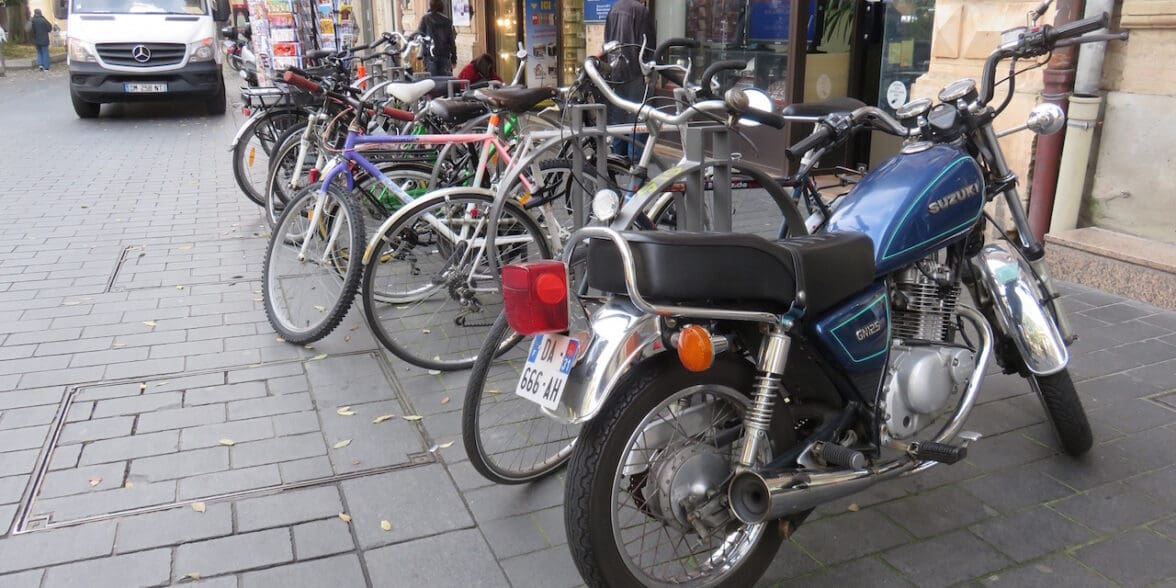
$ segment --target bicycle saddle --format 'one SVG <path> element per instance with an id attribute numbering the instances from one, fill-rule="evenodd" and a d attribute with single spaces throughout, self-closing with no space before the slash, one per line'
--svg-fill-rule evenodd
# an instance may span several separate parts
<path id="1" fill-rule="evenodd" d="M 838 97 L 819 102 L 790 104 L 781 111 L 781 115 L 786 116 L 819 117 L 840 112 L 850 112 L 867 104 L 854 98 L 844 97 Z"/>
<path id="2" fill-rule="evenodd" d="M 430 79 L 414 82 L 398 82 L 389 84 L 385 87 L 385 91 L 388 95 L 405 104 L 412 104 L 431 92 L 435 86 L 435 82 Z"/>
<path id="3" fill-rule="evenodd" d="M 500 88 L 483 88 L 474 92 L 474 96 L 496 110 L 505 110 L 515 114 L 519 114 L 530 110 L 543 101 L 556 97 L 558 92 L 557 88 L 541 87 L 535 88 L 513 87 L 504 87 Z"/>
<path id="4" fill-rule="evenodd" d="M 806 316 L 817 315 L 870 285 L 875 278 L 873 243 L 866 234 L 853 232 L 816 234 L 776 241 L 748 234 L 704 233 L 677 231 L 638 231 L 621 233 L 633 251 L 639 292 L 647 299 L 660 302 L 737 307 L 776 312 L 786 312 L 802 290 Z M 589 287 L 611 293 L 627 293 L 622 264 L 616 244 L 606 239 L 592 239 L 588 246 L 587 280 Z"/>
<path id="5" fill-rule="evenodd" d="M 478 101 L 458 98 L 448 99 L 443 97 L 430 101 L 427 108 L 428 112 L 448 123 L 455 124 L 463 123 L 487 112 L 486 105 Z"/>

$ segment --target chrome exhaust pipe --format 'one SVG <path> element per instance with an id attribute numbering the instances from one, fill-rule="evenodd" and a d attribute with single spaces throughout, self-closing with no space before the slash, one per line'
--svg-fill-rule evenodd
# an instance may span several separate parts
<path id="1" fill-rule="evenodd" d="M 830 501 L 857 493 L 875 484 L 934 464 L 936 462 L 919 462 L 910 457 L 902 457 L 874 468 L 852 470 L 848 469 L 821 472 L 796 469 L 772 472 L 747 470 L 735 475 L 728 489 L 728 500 L 733 513 L 742 523 L 755 524 L 790 516 Z M 980 345 L 972 377 L 959 402 L 953 416 L 933 440 L 939 443 L 951 443 L 959 433 L 975 402 L 992 354 L 993 331 L 982 315 L 973 309 L 961 305 L 958 312 L 975 326 L 980 336 Z M 966 435 L 965 444 L 976 437 Z"/>

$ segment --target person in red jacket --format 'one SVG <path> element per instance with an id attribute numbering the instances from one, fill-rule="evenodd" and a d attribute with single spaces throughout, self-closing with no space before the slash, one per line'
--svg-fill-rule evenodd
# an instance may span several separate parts
<path id="1" fill-rule="evenodd" d="M 495 70 L 494 58 L 488 53 L 484 53 L 472 61 L 462 68 L 458 75 L 459 79 L 467 80 L 471 84 L 491 80 L 503 82 Z"/>

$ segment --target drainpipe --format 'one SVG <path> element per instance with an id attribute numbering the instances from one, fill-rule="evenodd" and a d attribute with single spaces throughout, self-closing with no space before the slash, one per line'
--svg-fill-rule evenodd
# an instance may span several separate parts
<path id="1" fill-rule="evenodd" d="M 1102 107 L 1103 98 L 1099 93 L 1106 47 L 1105 43 L 1081 44 L 1073 93 L 1070 99 L 1070 107 L 1065 140 L 1050 227 L 1051 232 L 1076 228 L 1082 199 L 1086 191 L 1087 170 L 1092 153 L 1092 143 Z M 1087 0 L 1085 17 L 1096 16 L 1104 12 L 1109 14 L 1113 9 L 1114 0 Z"/>
<path id="2" fill-rule="evenodd" d="M 1031 187 L 1028 215 L 1030 227 L 1038 241 L 1042 240 L 1049 228 L 1061 154 L 1065 136 L 1062 132 L 1038 137 L 1036 154 L 1034 160 L 1034 175 Z M 1051 102 L 1066 110 L 1068 96 L 1072 90 L 1075 76 L 1074 66 L 1076 58 L 1074 45 L 1056 49 L 1043 75 L 1044 83 L 1042 93 L 1042 102 Z M 1082 11 L 1084 0 L 1058 0 L 1054 24 L 1056 26 L 1073 22 Z"/>

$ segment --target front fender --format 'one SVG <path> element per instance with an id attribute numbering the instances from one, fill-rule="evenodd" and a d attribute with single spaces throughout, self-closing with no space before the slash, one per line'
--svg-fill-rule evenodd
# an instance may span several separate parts
<path id="1" fill-rule="evenodd" d="M 1028 370 L 1035 375 L 1049 375 L 1060 371 L 1068 365 L 1068 350 L 1052 316 L 1042 303 L 1043 295 L 1027 264 L 1022 257 L 1010 250 L 1002 242 L 985 246 L 973 260 L 982 277 L 982 281 L 992 298 L 1000 330 L 1014 342 Z"/>
<path id="2" fill-rule="evenodd" d="M 662 351 L 659 317 L 637 310 L 628 299 L 617 297 L 596 310 L 590 318 L 588 341 L 583 355 L 570 372 L 558 407 L 547 414 L 563 422 L 575 424 L 589 421 L 601 410 L 621 377 L 637 362 Z"/>

